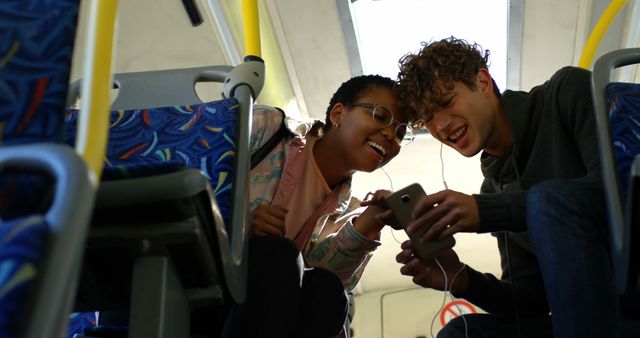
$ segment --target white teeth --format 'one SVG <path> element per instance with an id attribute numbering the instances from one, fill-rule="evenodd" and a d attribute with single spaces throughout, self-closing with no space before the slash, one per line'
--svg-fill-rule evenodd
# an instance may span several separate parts
<path id="1" fill-rule="evenodd" d="M 450 140 L 454 142 L 458 140 L 458 138 L 464 134 L 465 131 L 466 133 L 467 128 L 468 127 L 464 126 L 455 131 L 449 138 Z"/>
<path id="2" fill-rule="evenodd" d="M 386 150 L 380 145 L 371 141 L 366 142 L 371 146 L 379 150 L 383 156 L 386 154 Z"/>

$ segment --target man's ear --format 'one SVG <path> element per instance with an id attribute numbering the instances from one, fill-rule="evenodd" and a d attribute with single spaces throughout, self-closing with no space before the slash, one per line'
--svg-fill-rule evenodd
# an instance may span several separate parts
<path id="1" fill-rule="evenodd" d="M 493 82 L 491 76 L 487 68 L 481 68 L 478 72 L 476 78 L 476 84 L 478 88 L 485 96 L 489 96 L 494 94 Z"/>
<path id="2" fill-rule="evenodd" d="M 333 125 L 333 126 L 337 126 L 340 124 L 341 116 L 342 113 L 346 106 L 342 103 L 336 103 L 332 108 L 329 114 L 330 114 L 330 120 Z"/>

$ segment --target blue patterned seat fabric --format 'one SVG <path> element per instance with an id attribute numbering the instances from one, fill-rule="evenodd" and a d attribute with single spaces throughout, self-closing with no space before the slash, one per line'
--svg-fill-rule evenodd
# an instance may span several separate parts
<path id="1" fill-rule="evenodd" d="M 78 7 L 78 2 L 74 0 L 41 1 L 25 0 L 4 0 L 0 6 L 0 59 L 0 122 L 3 126 L 1 136 L 3 146 L 17 144 L 54 141 L 62 143 L 62 123 L 69 78 L 69 73 Z"/>
<path id="2" fill-rule="evenodd" d="M 62 142 L 62 124 L 78 10 L 78 2 L 74 0 L 45 1 L 25 0 L 3 0 L 0 4 L 0 142 L 3 146 L 39 142 Z M 38 197 L 47 196 L 51 181 L 41 176 L 31 175 L 3 175 L 0 179 L 0 217 L 7 219 L 24 216 L 34 212 L 41 212 L 48 204 L 48 199 Z"/>
<path id="3" fill-rule="evenodd" d="M 20 144 L 43 142 L 62 142 L 62 126 L 79 5 L 77 0 L 40 1 L 36 0 L 1 0 L 0 5 L 0 143 L 2 147 Z M 35 174 L 3 172 L 0 178 L 0 266 L 0 337 L 6 338 L 15 337 L 18 324 L 28 316 L 23 313 L 28 294 L 37 274 L 37 267 L 48 238 L 48 228 L 41 215 L 50 205 L 53 182 L 50 178 Z"/>
<path id="4" fill-rule="evenodd" d="M 607 84 L 606 91 L 608 100 L 612 134 L 621 187 L 625 200 L 627 191 L 630 174 L 631 165 L 636 155 L 640 153 L 640 84 L 615 82 Z"/>
<path id="5" fill-rule="evenodd" d="M 69 327 L 67 333 L 67 338 L 72 338 L 76 334 L 84 334 L 86 330 L 96 327 L 97 323 L 97 317 L 96 312 L 79 312 L 75 313 L 72 313 L 69 318 Z"/>
<path id="6" fill-rule="evenodd" d="M 14 337 L 20 317 L 22 318 L 30 288 L 36 277 L 40 258 L 46 245 L 49 234 L 49 229 L 44 219 L 39 216 L 30 216 L 23 218 L 18 218 L 10 221 L 0 222 L 0 308 L 4 310 L 0 312 L 0 337 L 7 338 Z"/>
<path id="7" fill-rule="evenodd" d="M 195 168 L 200 170 L 210 181 L 226 225 L 229 226 L 229 214 L 231 199 L 231 187 L 237 130 L 238 101 L 234 98 L 188 106 L 180 106 L 110 112 L 110 132 L 104 172 L 105 179 L 117 179 L 131 177 L 146 176 L 178 170 L 182 168 Z M 69 110 L 65 118 L 65 143 L 75 144 L 77 110 Z"/>

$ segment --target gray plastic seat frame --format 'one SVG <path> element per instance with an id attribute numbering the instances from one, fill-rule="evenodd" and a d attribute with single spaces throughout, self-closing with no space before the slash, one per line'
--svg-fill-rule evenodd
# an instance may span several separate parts
<path id="1" fill-rule="evenodd" d="M 188 219 L 158 223 L 142 223 L 126 221 L 92 228 L 89 237 L 90 243 L 118 240 L 126 242 L 134 258 L 132 275 L 128 333 L 130 337 L 188 337 L 191 305 L 214 304 L 223 299 L 223 290 L 217 282 L 221 278 L 213 252 L 220 247 L 229 247 L 228 239 L 217 234 L 218 243 L 211 243 L 203 226 L 214 224 L 217 229 L 224 223 L 214 198 L 210 182 L 198 169 L 187 169 L 181 171 L 160 175 L 122 180 L 103 182 L 97 194 L 97 206 L 114 210 L 121 207 L 185 200 L 206 197 L 210 205 L 213 219 L 205 220 L 194 219 L 192 214 Z M 208 286 L 190 290 L 182 286 L 174 264 L 166 253 L 168 247 L 177 243 L 190 243 L 197 253 L 191 264 L 198 265 L 208 282 Z"/>
<path id="2" fill-rule="evenodd" d="M 638 202 L 629 195 L 626 207 L 623 206 L 622 195 L 612 138 L 609 111 L 606 95 L 606 87 L 610 80 L 612 71 L 617 68 L 633 64 L 640 63 L 640 47 L 616 50 L 605 54 L 595 62 L 592 75 L 592 87 L 594 108 L 598 133 L 598 140 L 609 221 L 610 250 L 612 257 L 614 279 L 618 292 L 622 293 L 630 286 L 640 290 L 640 285 L 627 285 L 630 278 L 637 280 L 637 276 L 629 276 L 631 237 L 631 227 L 639 225 L 637 217 L 632 210 L 639 209 Z M 631 169 L 630 184 L 634 184 L 640 176 L 640 156 L 636 156 Z M 628 191 L 632 192 L 634 188 L 630 187 Z"/>
<path id="3" fill-rule="evenodd" d="M 68 315 L 71 311 L 75 297 L 75 291 L 79 276 L 82 256 L 85 245 L 95 193 L 95 182 L 92 182 L 89 170 L 82 159 L 69 146 L 53 143 L 33 143 L 35 144 L 0 147 L 0 172 L 30 172 L 47 174 L 54 178 L 55 186 L 52 204 L 44 216 L 50 231 L 38 274 L 30 293 L 30 300 L 18 332 L 17 337 L 37 338 L 44 337 L 62 337 L 66 334 Z"/>

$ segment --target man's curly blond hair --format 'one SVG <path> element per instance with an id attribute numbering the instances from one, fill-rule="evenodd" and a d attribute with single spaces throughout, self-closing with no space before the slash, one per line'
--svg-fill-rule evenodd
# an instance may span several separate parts
<path id="1" fill-rule="evenodd" d="M 475 78 L 481 68 L 488 69 L 489 51 L 483 49 L 476 43 L 471 44 L 466 41 L 453 36 L 439 41 L 428 43 L 423 41 L 421 50 L 416 54 L 409 53 L 403 56 L 399 62 L 400 70 L 398 74 L 398 80 L 396 91 L 400 99 L 400 103 L 409 116 L 409 121 L 413 121 L 413 129 L 424 127 L 421 118 L 425 112 L 433 111 L 444 107 L 445 101 L 444 92 L 454 89 L 454 82 L 462 82 L 472 90 L 476 90 Z"/>

